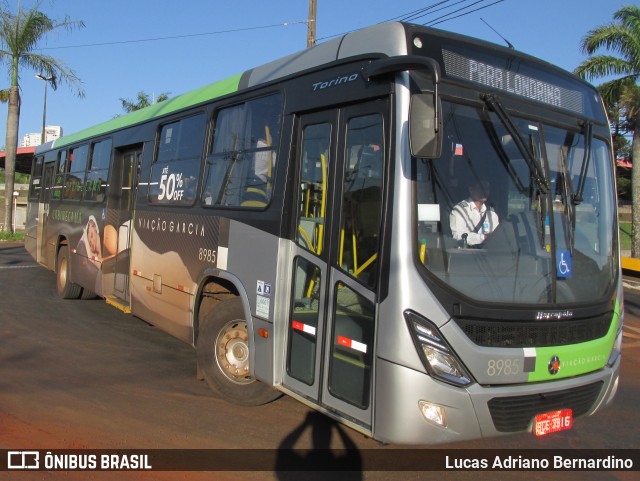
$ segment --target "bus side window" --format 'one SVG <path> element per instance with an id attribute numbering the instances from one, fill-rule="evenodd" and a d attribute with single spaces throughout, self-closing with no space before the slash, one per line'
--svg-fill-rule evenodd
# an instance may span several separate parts
<path id="1" fill-rule="evenodd" d="M 75 148 L 70 149 L 67 161 L 67 172 L 65 175 L 64 191 L 63 198 L 69 200 L 81 200 L 83 192 L 84 186 L 87 162 L 89 146 L 86 144 Z"/>
<path id="2" fill-rule="evenodd" d="M 272 195 L 278 143 L 280 132 L 282 105 L 281 96 L 277 94 L 260 98 L 222 109 L 216 114 L 213 145 L 207 161 L 207 175 L 201 199 L 204 205 L 210 205 L 253 208 L 264 208 L 269 202 Z"/>
<path id="3" fill-rule="evenodd" d="M 106 187 L 108 180 L 108 175 L 111 158 L 112 148 L 112 143 L 111 139 L 106 139 L 92 144 L 91 155 L 89 166 L 86 178 L 84 195 L 86 200 L 101 202 L 105 199 Z"/>
<path id="4" fill-rule="evenodd" d="M 63 150 L 58 153 L 59 158 L 58 167 L 58 173 L 66 173 L 68 168 L 68 155 L 67 150 Z"/>
<path id="5" fill-rule="evenodd" d="M 65 183 L 67 164 L 67 160 L 68 154 L 66 150 L 63 150 L 58 153 L 58 169 L 55 178 L 54 184 L 52 188 L 52 198 L 58 200 L 62 199 L 64 194 L 65 188 Z"/>
<path id="6" fill-rule="evenodd" d="M 200 171 L 206 121 L 205 113 L 200 113 L 162 126 L 158 141 L 156 157 L 152 167 L 149 199 L 151 203 L 160 204 L 183 204 L 191 205 L 195 200 Z"/>

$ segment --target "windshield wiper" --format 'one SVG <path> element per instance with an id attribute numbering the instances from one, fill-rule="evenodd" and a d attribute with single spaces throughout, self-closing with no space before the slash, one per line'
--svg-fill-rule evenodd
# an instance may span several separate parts
<path id="1" fill-rule="evenodd" d="M 490 118 L 487 111 L 483 109 L 480 115 L 487 132 L 490 141 L 499 158 L 514 184 L 522 195 L 527 191 L 528 187 L 526 187 L 513 166 L 504 146 L 499 138 L 495 123 Z"/>
<path id="2" fill-rule="evenodd" d="M 482 94 L 481 97 L 486 104 L 491 107 L 511 136 L 515 144 L 522 155 L 530 170 L 532 176 L 539 190 L 544 194 L 549 193 L 549 186 L 546 180 L 541 166 L 539 160 L 535 158 L 531 152 L 526 146 L 517 128 L 495 94 Z"/>
<path id="3" fill-rule="evenodd" d="M 575 193 L 572 197 L 572 204 L 577 205 L 583 201 L 583 196 L 587 173 L 591 156 L 592 134 L 592 122 L 587 122 L 583 125 L 585 138 L 585 149 L 577 188 Z"/>
<path id="4" fill-rule="evenodd" d="M 576 195 L 572 190 L 571 181 L 568 177 L 570 176 L 567 160 L 570 148 L 568 145 L 566 155 L 563 149 L 560 153 L 559 159 L 561 171 L 560 175 L 563 189 L 563 203 L 565 207 L 565 211 L 569 221 L 570 228 L 568 229 L 569 243 L 571 253 L 573 254 L 575 241 L 576 215 L 576 204 L 575 199 Z"/>

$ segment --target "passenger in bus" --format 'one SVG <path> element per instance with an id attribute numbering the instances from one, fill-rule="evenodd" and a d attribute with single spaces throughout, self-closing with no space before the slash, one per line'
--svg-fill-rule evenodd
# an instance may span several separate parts
<path id="1" fill-rule="evenodd" d="M 244 190 L 242 198 L 241 205 L 247 207 L 262 207 L 266 206 L 271 195 L 273 169 L 275 161 L 275 153 L 270 149 L 270 145 L 265 139 L 259 139 L 256 144 L 256 149 L 261 149 L 253 153 L 253 162 L 250 169 L 244 181 Z"/>
<path id="2" fill-rule="evenodd" d="M 458 242 L 459 247 L 463 247 L 480 248 L 486 239 L 497 227 L 499 223 L 499 219 L 493 208 L 488 203 L 488 199 L 490 191 L 489 182 L 483 180 L 474 182 L 469 188 L 469 197 L 455 205 L 450 214 L 450 226 L 452 235 Z"/>
<path id="3" fill-rule="evenodd" d="M 213 195 L 210 188 L 207 188 L 204 193 L 202 197 L 204 204 L 209 206 L 213 204 Z"/>
<path id="4" fill-rule="evenodd" d="M 273 167 L 275 155 L 272 150 L 264 150 L 270 147 L 266 140 L 262 139 L 258 139 L 256 146 L 257 149 L 263 149 L 257 151 L 254 155 L 254 173 L 255 177 L 266 184 L 270 179 Z"/>

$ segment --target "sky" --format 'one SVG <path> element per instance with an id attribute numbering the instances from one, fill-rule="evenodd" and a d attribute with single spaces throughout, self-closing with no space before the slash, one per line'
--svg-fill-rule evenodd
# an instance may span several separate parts
<path id="1" fill-rule="evenodd" d="M 84 22 L 84 28 L 56 30 L 40 43 L 38 52 L 60 59 L 81 78 L 84 98 L 77 97 L 77 89 L 63 83 L 54 91 L 49 87 L 47 93 L 46 124 L 63 126 L 64 134 L 70 134 L 122 114 L 121 98 L 135 100 L 138 92 L 143 91 L 153 97 L 165 92 L 173 97 L 306 48 L 308 0 L 246 1 L 196 0 L 169 1 L 163 0 L 0 0 L 0 6 L 15 13 L 19 2 L 22 9 L 32 8 L 36 5 L 52 19 L 61 20 L 67 17 Z M 505 45 L 503 41 L 484 21 L 520 50 L 571 71 L 587 57 L 579 49 L 581 40 L 589 30 L 612 21 L 614 12 L 636 0 L 455 0 L 317 0 L 317 37 L 319 43 L 342 33 L 404 16 L 409 13 L 440 3 L 415 22 Z M 22 104 L 18 139 L 30 132 L 39 132 L 42 127 L 44 99 L 44 81 L 34 77 L 38 72 L 22 68 L 20 74 Z M 0 103 L 0 146 L 5 144 L 7 106 Z M 9 87 L 8 64 L 0 64 L 0 89 Z"/>

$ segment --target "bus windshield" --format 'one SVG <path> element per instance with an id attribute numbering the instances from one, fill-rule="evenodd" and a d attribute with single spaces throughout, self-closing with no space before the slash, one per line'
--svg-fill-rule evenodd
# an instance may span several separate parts
<path id="1" fill-rule="evenodd" d="M 591 136 L 591 128 L 565 129 L 521 118 L 497 114 L 485 106 L 476 107 L 443 102 L 444 140 L 442 156 L 436 159 L 415 159 L 417 239 L 416 253 L 425 269 L 460 294 L 477 301 L 504 303 L 539 304 L 576 304 L 593 301 L 611 292 L 616 279 L 615 203 L 610 154 L 606 142 Z"/>

